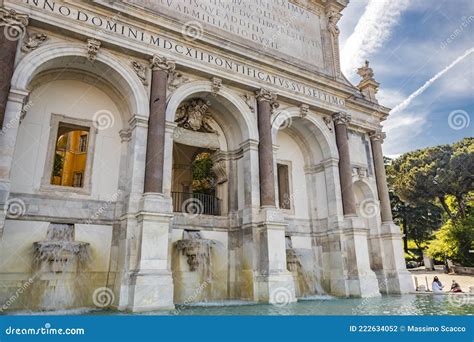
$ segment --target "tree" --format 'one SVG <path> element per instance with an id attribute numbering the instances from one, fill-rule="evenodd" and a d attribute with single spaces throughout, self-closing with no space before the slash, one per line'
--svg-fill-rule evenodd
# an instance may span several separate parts
<path id="1" fill-rule="evenodd" d="M 402 201 L 416 206 L 425 203 L 438 201 L 451 220 L 455 220 L 459 217 L 465 217 L 467 196 L 469 192 L 474 190 L 474 176 L 471 172 L 474 168 L 474 138 L 466 138 L 452 145 L 442 145 L 423 149 L 407 153 L 394 160 L 390 164 L 393 190 Z M 447 195 L 452 195 L 456 202 L 454 209 L 449 207 L 446 201 Z"/>
<path id="2" fill-rule="evenodd" d="M 193 183 L 192 181 L 193 192 L 211 195 L 215 195 L 215 176 L 212 170 L 213 163 L 209 152 L 203 152 L 198 154 L 192 164 Z"/>
<path id="3" fill-rule="evenodd" d="M 433 258 L 440 260 L 451 259 L 451 260 L 464 266 L 470 267 L 474 266 L 474 254 L 472 250 L 472 246 L 474 239 L 474 210 L 471 208 L 469 215 L 456 221 L 450 220 L 435 234 L 435 239 L 431 241 L 427 250 L 427 254 Z"/>
<path id="4" fill-rule="evenodd" d="M 408 238 L 414 241 L 418 249 L 422 249 L 422 244 L 431 239 L 434 231 L 440 228 L 443 222 L 442 210 L 437 206 L 430 203 L 421 203 L 415 206 L 406 203 L 393 193 L 390 193 L 394 223 L 402 227 L 404 235 L 403 239 L 405 252 L 408 252 Z"/>
<path id="5" fill-rule="evenodd" d="M 420 202 L 414 205 L 405 202 L 395 193 L 393 185 L 396 179 L 396 175 L 390 159 L 385 159 L 387 178 L 390 198 L 394 222 L 400 226 L 403 230 L 404 251 L 408 253 L 408 240 L 412 239 L 420 251 L 422 248 L 422 244 L 432 238 L 433 232 L 441 226 L 443 221 L 442 210 L 437 206 L 429 202 Z"/>

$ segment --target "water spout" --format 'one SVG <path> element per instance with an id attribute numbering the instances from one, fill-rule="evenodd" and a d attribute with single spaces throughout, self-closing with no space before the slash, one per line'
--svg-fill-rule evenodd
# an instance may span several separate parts
<path id="1" fill-rule="evenodd" d="M 40 279 L 33 292 L 33 296 L 41 299 L 38 305 L 41 309 L 63 309 L 81 305 L 80 300 L 81 285 L 77 281 L 77 273 L 81 271 L 90 260 L 90 248 L 89 243 L 74 241 L 74 225 L 68 224 L 50 224 L 47 231 L 46 240 L 33 243 L 34 253 L 34 267 L 40 276 Z"/>
<path id="2" fill-rule="evenodd" d="M 301 298 L 325 293 L 317 276 L 317 273 L 315 267 L 315 261 L 311 250 L 302 248 L 293 248 L 291 237 L 286 236 L 286 246 L 287 268 L 294 276 L 296 287 L 296 296 Z"/>

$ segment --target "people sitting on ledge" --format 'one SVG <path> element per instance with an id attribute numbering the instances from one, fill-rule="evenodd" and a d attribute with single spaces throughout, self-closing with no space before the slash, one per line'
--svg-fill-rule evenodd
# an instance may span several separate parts
<path id="1" fill-rule="evenodd" d="M 433 280 L 432 287 L 433 294 L 434 293 L 443 293 L 443 286 L 441 282 L 440 281 L 436 275 Z"/>
<path id="2" fill-rule="evenodd" d="M 452 280 L 452 283 L 451 288 L 449 292 L 462 292 L 462 290 L 459 284 L 454 280 Z"/>

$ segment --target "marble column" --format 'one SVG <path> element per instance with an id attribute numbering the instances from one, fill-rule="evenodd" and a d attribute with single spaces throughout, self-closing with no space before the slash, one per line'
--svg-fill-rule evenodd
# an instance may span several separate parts
<path id="1" fill-rule="evenodd" d="M 166 98 L 168 74 L 175 70 L 175 63 L 164 57 L 154 55 L 151 61 L 152 77 L 150 99 L 150 112 L 148 128 L 147 150 L 146 155 L 145 178 L 144 189 L 145 193 L 163 193 L 163 172 L 166 122 Z"/>
<path id="2" fill-rule="evenodd" d="M 392 215 L 389 194 L 387 185 L 385 168 L 382 149 L 382 143 L 385 137 L 385 133 L 379 131 L 375 131 L 370 133 L 370 135 L 375 172 L 378 195 L 380 203 L 380 210 L 382 222 L 392 222 Z"/>
<path id="3" fill-rule="evenodd" d="M 126 248 L 127 256 L 124 265 L 128 269 L 122 280 L 120 295 L 119 308 L 131 310 L 135 312 L 173 308 L 173 281 L 170 266 L 170 262 L 172 205 L 169 195 L 163 193 L 164 186 L 165 150 L 169 142 L 165 141 L 167 135 L 166 110 L 166 93 L 168 74 L 174 70 L 175 64 L 163 57 L 155 55 L 151 60 L 152 78 L 150 100 L 150 113 L 148 123 L 148 130 L 144 184 L 144 194 L 138 202 L 137 213 L 127 221 L 127 237 L 122 245 Z"/>
<path id="4" fill-rule="evenodd" d="M 339 173 L 342 197 L 344 215 L 356 215 L 356 206 L 352 183 L 352 168 L 350 158 L 349 142 L 348 138 L 347 125 L 350 122 L 351 116 L 344 112 L 340 112 L 333 115 L 333 119 L 335 127 L 336 142 L 339 154 Z"/>
<path id="5" fill-rule="evenodd" d="M 393 294 L 411 293 L 414 289 L 410 273 L 406 270 L 400 228 L 393 223 L 390 201 L 383 157 L 382 144 L 385 134 L 379 130 L 369 133 L 371 141 L 377 188 L 380 205 L 380 212 L 382 221 L 380 239 L 381 247 L 382 265 L 383 269 L 382 272 L 384 279 L 382 288 L 384 293 Z"/>
<path id="6" fill-rule="evenodd" d="M 4 8 L 0 8 L 0 47 L 0 100 L 0 127 L 3 127 L 6 107 L 7 102 L 10 89 L 11 80 L 14 70 L 14 65 L 17 48 L 17 44 L 18 40 L 22 39 L 26 30 L 26 26 L 28 25 L 28 16 L 24 14 L 20 14 L 13 10 L 8 10 Z"/>
<path id="7" fill-rule="evenodd" d="M 263 207 L 276 207 L 275 194 L 275 178 L 273 158 L 272 127 L 271 121 L 272 109 L 279 107 L 276 101 L 277 95 L 263 88 L 256 92 L 256 97 L 258 104 L 258 119 L 259 141 L 259 167 L 260 189 L 260 205 Z"/>

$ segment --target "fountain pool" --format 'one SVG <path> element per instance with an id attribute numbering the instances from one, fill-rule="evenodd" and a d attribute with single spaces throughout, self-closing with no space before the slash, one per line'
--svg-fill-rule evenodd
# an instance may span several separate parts
<path id="1" fill-rule="evenodd" d="M 474 315 L 474 297 L 465 295 L 455 300 L 448 295 L 441 295 L 437 296 L 418 294 L 411 294 L 400 296 L 385 296 L 374 298 L 347 298 L 343 299 L 326 296 L 316 296 L 307 298 L 291 304 L 279 306 L 266 304 L 258 304 L 241 301 L 230 301 L 202 303 L 184 306 L 177 306 L 175 310 L 147 312 L 142 314 L 151 315 L 271 315 Z M 112 310 L 84 309 L 76 309 L 72 310 L 50 311 L 35 312 L 31 311 L 19 311 L 9 312 L 9 314 L 78 315 L 122 315 L 131 313 Z"/>

